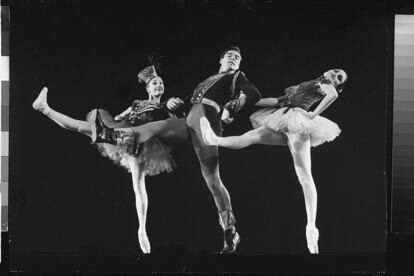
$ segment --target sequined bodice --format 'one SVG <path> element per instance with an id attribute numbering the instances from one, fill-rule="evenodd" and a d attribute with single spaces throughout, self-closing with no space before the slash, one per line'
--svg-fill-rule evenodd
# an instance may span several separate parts
<path id="1" fill-rule="evenodd" d="M 147 100 L 135 100 L 130 108 L 132 108 L 127 120 L 129 121 L 131 125 L 140 125 L 149 122 L 157 120 L 161 120 L 169 118 L 170 116 L 166 108 L 164 103 L 157 103 L 151 102 Z"/>
<path id="2" fill-rule="evenodd" d="M 284 106 L 298 107 L 302 108 L 307 111 L 314 104 L 319 101 L 324 97 L 324 93 L 321 90 L 321 80 L 313 80 L 311 81 L 307 81 L 302 83 L 295 87 L 292 87 L 286 90 L 285 89 L 286 95 Z"/>

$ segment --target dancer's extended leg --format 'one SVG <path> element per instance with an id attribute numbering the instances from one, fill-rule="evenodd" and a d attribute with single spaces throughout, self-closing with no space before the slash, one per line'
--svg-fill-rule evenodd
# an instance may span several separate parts
<path id="1" fill-rule="evenodd" d="M 92 138 L 93 142 L 98 141 L 102 143 L 121 144 L 126 140 L 133 137 L 136 143 L 140 144 L 145 142 L 153 137 L 156 137 L 169 142 L 185 143 L 190 141 L 188 133 L 185 119 L 172 118 L 164 120 L 150 122 L 139 126 L 126 128 L 118 128 L 114 129 L 105 125 L 100 118 L 98 113 L 95 121 L 92 127 Z"/>
<path id="2" fill-rule="evenodd" d="M 158 121 L 151 122 L 140 126 L 130 128 L 135 135 L 138 143 L 142 143 L 153 137 L 155 137 L 173 142 L 188 142 L 189 140 L 186 123 L 184 118 L 180 119 L 174 118 L 170 118 L 170 119 Z"/>
<path id="3" fill-rule="evenodd" d="M 308 247 L 309 251 L 313 254 L 318 254 L 318 244 L 319 232 L 315 225 L 316 221 L 317 207 L 317 192 L 311 171 L 311 152 L 310 154 L 311 147 L 309 135 L 289 134 L 289 147 L 293 158 L 295 170 L 299 181 L 302 187 L 304 195 L 307 218 L 306 234 Z"/>
<path id="4" fill-rule="evenodd" d="M 282 135 L 271 130 L 263 126 L 253 130 L 247 132 L 242 135 L 238 136 L 234 136 L 220 137 L 215 134 L 206 118 L 202 117 L 200 120 L 200 124 L 202 133 L 203 140 L 206 145 L 216 145 L 227 148 L 238 149 L 246 147 L 254 144 L 277 145 L 287 145 Z"/>
<path id="5" fill-rule="evenodd" d="M 92 124 L 86 121 L 78 120 L 74 119 L 56 111 L 49 107 L 47 100 L 47 94 L 48 90 L 45 86 L 41 91 L 37 98 L 32 105 L 34 109 L 42 113 L 54 121 L 63 128 L 90 136 L 92 135 L 91 125 Z"/>
<path id="6" fill-rule="evenodd" d="M 145 182 L 145 178 L 144 163 L 138 163 L 137 159 L 129 155 L 128 162 L 131 173 L 133 184 L 133 188 L 135 195 L 135 199 L 136 207 L 138 218 L 139 225 L 138 234 L 138 239 L 141 249 L 144 254 L 149 254 L 151 250 L 150 243 L 146 231 L 146 222 L 148 203 L 148 198 L 146 190 Z"/>

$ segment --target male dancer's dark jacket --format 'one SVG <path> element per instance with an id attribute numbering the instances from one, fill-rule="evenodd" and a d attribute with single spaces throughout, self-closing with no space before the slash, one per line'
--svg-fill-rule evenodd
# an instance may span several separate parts
<path id="1" fill-rule="evenodd" d="M 191 104 L 200 103 L 203 99 L 207 99 L 217 103 L 220 109 L 225 108 L 229 111 L 231 116 L 239 112 L 245 105 L 247 106 L 255 104 L 261 97 L 261 95 L 257 88 L 249 81 L 241 71 L 237 71 L 232 73 L 220 73 L 213 75 L 198 85 L 195 90 L 190 100 Z"/>
<path id="2" fill-rule="evenodd" d="M 232 208 L 228 192 L 220 179 L 219 170 L 219 152 L 217 146 L 207 146 L 203 140 L 200 125 L 200 118 L 206 117 L 215 132 L 220 136 L 222 130 L 221 117 L 224 108 L 228 110 L 231 116 L 240 111 L 243 107 L 254 104 L 260 99 L 261 95 L 255 86 L 247 80 L 243 73 L 238 71 L 230 73 L 221 73 L 213 75 L 198 85 L 195 90 L 190 100 L 191 107 L 185 119 L 172 118 L 161 121 L 151 122 L 141 127 L 130 128 L 137 143 L 142 143 L 153 136 L 168 141 L 168 139 L 187 141 L 191 142 L 199 160 L 203 176 L 214 198 L 219 214 L 219 221 L 224 231 L 224 247 L 221 253 L 230 253 L 234 252 L 240 239 L 235 227 L 236 220 Z M 117 138 L 113 138 L 110 142 L 107 137 L 122 137 L 119 131 L 109 130 L 101 121 L 98 115 L 95 124 L 95 128 L 101 131 L 96 131 L 100 142 L 107 142 L 117 144 Z"/>
<path id="3" fill-rule="evenodd" d="M 221 136 L 222 127 L 221 116 L 224 108 L 228 110 L 231 116 L 237 113 L 245 106 L 254 104 L 260 99 L 261 95 L 255 86 L 247 80 L 243 73 L 237 71 L 230 73 L 221 73 L 213 75 L 198 85 L 194 91 L 190 101 L 191 107 L 186 119 L 186 125 L 192 141 L 193 146 L 198 157 L 204 177 L 208 186 L 213 194 L 219 213 L 219 222 L 224 231 L 224 247 L 221 253 L 230 253 L 234 252 L 240 239 L 235 227 L 236 220 L 228 196 L 228 192 L 221 182 L 219 174 L 219 154 L 217 146 L 208 146 L 203 142 L 200 124 L 200 117 L 206 117 L 216 134 Z M 221 206 L 216 203 L 221 201 Z"/>

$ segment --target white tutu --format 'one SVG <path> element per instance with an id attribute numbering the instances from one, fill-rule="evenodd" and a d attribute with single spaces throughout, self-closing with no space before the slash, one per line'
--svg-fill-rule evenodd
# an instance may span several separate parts
<path id="1" fill-rule="evenodd" d="M 123 146 L 119 145 L 115 145 L 103 143 L 96 144 L 97 148 L 102 155 L 111 159 L 114 163 L 123 167 L 130 172 L 130 169 L 128 161 L 128 157 L 131 156 L 138 159 L 138 163 L 144 163 L 144 168 L 146 175 L 150 176 L 159 174 L 165 172 L 171 172 L 177 166 L 174 160 L 170 154 L 170 148 L 161 142 L 157 138 L 153 138 L 140 145 L 143 147 L 142 151 L 137 157 L 130 154 L 129 145 Z"/>
<path id="2" fill-rule="evenodd" d="M 131 139 L 122 145 L 115 145 L 104 143 L 100 143 L 94 144 L 102 155 L 111 159 L 114 163 L 123 167 L 130 172 L 130 168 L 128 162 L 128 158 L 132 156 L 137 159 L 139 163 L 144 163 L 145 174 L 150 176 L 159 174 L 163 172 L 170 172 L 177 166 L 172 156 L 170 155 L 171 147 L 165 144 L 158 139 L 154 137 L 138 146 L 142 148 L 138 157 L 134 153 L 134 140 L 132 136 Z M 99 113 L 103 122 L 109 127 L 114 128 L 123 128 L 132 127 L 128 121 L 115 121 L 108 111 L 100 109 Z M 92 113 L 97 111 L 93 110 L 87 114 L 87 121 L 94 123 L 90 121 Z"/>
<path id="3" fill-rule="evenodd" d="M 299 108 L 291 108 L 285 113 L 287 106 L 279 109 L 271 108 L 267 108 L 261 109 L 251 115 L 250 119 L 254 128 L 264 126 L 276 132 L 306 134 L 310 134 L 311 146 L 315 147 L 325 142 L 328 142 L 333 140 L 339 135 L 341 131 L 337 124 L 321 116 L 316 116 L 315 118 L 311 119 L 303 115 Z"/>

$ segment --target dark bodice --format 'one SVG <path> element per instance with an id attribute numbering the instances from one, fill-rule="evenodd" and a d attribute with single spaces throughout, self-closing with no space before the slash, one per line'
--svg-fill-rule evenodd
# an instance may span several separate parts
<path id="1" fill-rule="evenodd" d="M 160 103 L 154 103 L 147 100 L 135 100 L 132 104 L 132 109 L 127 119 L 130 124 L 134 126 L 141 125 L 153 121 L 168 119 L 172 116 L 166 107 L 166 102 Z"/>
<path id="2" fill-rule="evenodd" d="M 307 111 L 308 111 L 310 107 L 318 101 L 322 100 L 325 95 L 321 88 L 322 83 L 330 84 L 325 80 L 317 79 L 315 80 L 307 81 L 303 82 L 297 86 L 291 87 L 285 90 L 286 94 L 283 101 L 282 106 L 299 107 Z"/>

